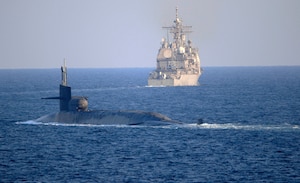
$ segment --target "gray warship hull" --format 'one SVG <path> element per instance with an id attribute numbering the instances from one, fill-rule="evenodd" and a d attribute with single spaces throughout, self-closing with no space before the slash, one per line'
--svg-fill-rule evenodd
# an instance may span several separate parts
<path id="1" fill-rule="evenodd" d="M 178 17 L 178 10 L 176 7 L 176 18 L 173 26 L 167 27 L 162 27 L 168 29 L 169 32 L 173 34 L 173 40 L 169 42 L 169 38 L 167 39 L 163 38 L 158 53 L 157 58 L 156 69 L 149 74 L 148 81 L 148 86 L 195 86 L 199 85 L 198 80 L 201 75 L 200 58 L 198 53 L 198 49 L 192 46 L 192 42 L 190 40 L 186 41 L 186 33 L 190 33 L 192 31 L 188 30 L 192 26 L 183 26 L 181 21 Z"/>
<path id="2" fill-rule="evenodd" d="M 148 86 L 198 86 L 199 84 L 198 80 L 200 76 L 200 73 L 199 75 L 191 74 L 190 75 L 186 74 L 187 75 L 181 75 L 180 78 L 176 79 L 178 78 L 160 79 L 151 79 L 153 78 L 148 79 Z"/>

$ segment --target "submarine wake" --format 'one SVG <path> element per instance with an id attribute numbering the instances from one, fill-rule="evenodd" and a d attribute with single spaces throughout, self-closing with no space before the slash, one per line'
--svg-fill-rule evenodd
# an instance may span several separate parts
<path id="1" fill-rule="evenodd" d="M 181 125 L 187 128 L 202 129 L 219 129 L 224 130 L 228 129 L 239 130 L 250 130 L 254 131 L 259 130 L 300 130 L 299 125 L 287 124 L 287 123 L 280 125 L 249 125 L 237 123 L 226 123 L 222 124 L 214 123 L 201 123 L 203 124 L 196 123 L 193 123 L 189 124 L 185 124 Z"/>
<path id="2" fill-rule="evenodd" d="M 202 130 L 235 130 L 258 131 L 300 131 L 299 125 L 286 124 L 280 125 L 244 125 L 236 123 L 227 123 L 223 124 L 211 123 L 205 123 L 201 124 L 195 123 L 186 123 L 176 124 L 170 123 L 170 124 L 162 122 L 157 122 L 153 121 L 148 123 L 140 123 L 137 125 L 129 125 L 121 121 L 113 123 L 96 123 L 92 122 L 82 123 L 55 122 L 42 122 L 31 120 L 28 121 L 16 122 L 16 124 L 29 125 L 38 125 L 55 126 L 78 127 L 85 127 L 108 128 L 152 128 L 175 129 L 179 129 Z"/>

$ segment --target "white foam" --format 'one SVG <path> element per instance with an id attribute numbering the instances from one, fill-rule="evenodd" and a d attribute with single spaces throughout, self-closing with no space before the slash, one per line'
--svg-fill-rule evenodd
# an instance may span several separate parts
<path id="1" fill-rule="evenodd" d="M 36 125 L 43 124 L 43 123 L 31 120 L 27 120 L 29 121 L 16 122 L 16 124 L 23 124 Z"/>
<path id="2" fill-rule="evenodd" d="M 208 129 L 227 129 L 246 130 L 286 130 L 295 129 L 299 129 L 299 126 L 297 125 L 286 124 L 280 125 L 245 125 L 238 123 L 226 123 L 222 124 L 214 123 L 204 123 L 200 124 L 194 123 L 195 124 L 191 124 L 183 125 L 188 128 Z"/>
<path id="3" fill-rule="evenodd" d="M 144 87 L 154 88 L 158 88 L 156 87 L 160 88 L 163 87 L 168 87 L 164 85 L 154 85 L 156 86 L 152 85 L 147 85 Z"/>
<path id="4" fill-rule="evenodd" d="M 27 121 L 21 122 L 16 122 L 16 124 L 40 125 L 62 126 L 87 127 L 105 127 L 126 128 L 154 128 L 175 129 L 185 128 L 196 129 L 224 129 L 245 130 L 300 130 L 299 125 L 284 124 L 282 125 L 245 125 L 238 123 L 226 123 L 222 124 L 214 123 L 204 123 L 200 124 L 194 123 L 185 124 L 167 125 L 157 125 L 153 126 L 149 125 L 131 125 L 111 124 L 113 125 L 107 124 L 72 124 L 68 123 L 48 122 L 46 123 L 31 120 Z"/>
<path id="5" fill-rule="evenodd" d="M 27 121 L 19 122 L 16 122 L 16 124 L 20 124 L 35 125 L 39 125 L 56 126 L 66 126 L 77 127 L 75 126 L 82 127 L 115 127 L 119 128 L 134 127 L 145 127 L 147 126 L 133 125 L 129 125 L 113 124 L 114 125 L 104 124 L 99 125 L 97 124 L 78 124 L 66 123 L 50 122 L 39 122 L 31 120 Z"/>

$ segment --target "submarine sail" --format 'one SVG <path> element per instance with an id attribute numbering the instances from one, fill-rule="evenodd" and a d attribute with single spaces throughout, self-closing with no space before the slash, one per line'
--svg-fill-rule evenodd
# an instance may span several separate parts
<path id="1" fill-rule="evenodd" d="M 67 72 L 66 63 L 64 60 L 64 64 L 65 65 L 61 66 L 62 80 L 62 81 L 60 85 L 60 91 L 59 89 L 60 97 L 60 111 L 68 111 L 69 109 L 69 102 L 71 99 L 71 87 L 67 86 Z"/>
<path id="2" fill-rule="evenodd" d="M 41 98 L 44 99 L 59 99 L 60 101 L 60 111 L 87 111 L 88 109 L 88 102 L 87 97 L 81 96 L 72 96 L 71 93 L 71 86 L 70 88 L 67 84 L 67 70 L 66 63 L 64 60 L 64 64 L 65 65 L 61 66 L 61 74 L 62 80 L 61 78 L 61 83 L 59 86 L 59 97 L 53 97 Z"/>

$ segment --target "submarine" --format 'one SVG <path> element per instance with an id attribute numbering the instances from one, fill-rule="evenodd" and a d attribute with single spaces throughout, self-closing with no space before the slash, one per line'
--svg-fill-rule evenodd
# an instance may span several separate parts
<path id="1" fill-rule="evenodd" d="M 71 87 L 67 85 L 67 69 L 65 61 L 62 67 L 61 65 L 61 83 L 59 86 L 59 97 L 47 97 L 41 99 L 55 99 L 59 100 L 59 112 L 43 116 L 34 121 L 45 123 L 49 123 L 56 122 L 54 123 L 75 124 L 80 124 L 103 125 L 143 125 L 150 126 L 179 124 L 183 123 L 178 121 L 173 120 L 166 116 L 160 113 L 134 110 L 88 110 L 88 98 L 84 96 L 72 96 L 71 91 Z"/>

